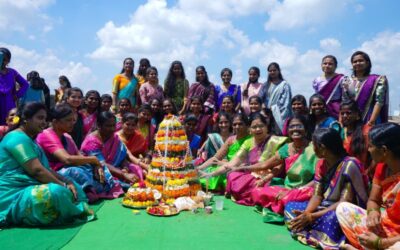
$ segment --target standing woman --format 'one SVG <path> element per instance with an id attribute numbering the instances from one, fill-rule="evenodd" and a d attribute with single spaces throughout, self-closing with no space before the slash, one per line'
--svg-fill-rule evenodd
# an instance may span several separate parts
<path id="1" fill-rule="evenodd" d="M 388 82 L 385 75 L 380 76 L 375 74 L 371 74 L 372 64 L 369 55 L 361 51 L 356 51 L 351 57 L 351 62 L 353 69 L 353 76 L 343 83 L 343 99 L 347 100 L 351 99 L 357 102 L 359 108 L 362 114 L 363 123 L 372 126 L 376 124 L 384 123 L 388 121 L 388 107 L 389 103 Z"/>
<path id="2" fill-rule="evenodd" d="M 89 208 L 86 197 L 82 189 L 74 183 L 70 181 L 51 170 L 49 163 L 42 149 L 35 143 L 34 139 L 47 125 L 46 121 L 47 117 L 45 105 L 40 103 L 28 103 L 19 114 L 19 121 L 12 130 L 4 137 L 0 143 L 0 227 L 15 225 L 44 226 L 45 225 L 59 225 L 69 223 L 77 219 L 87 220 L 91 216 L 93 219 L 93 212 Z"/>
<path id="3" fill-rule="evenodd" d="M 246 84 L 242 85 L 241 89 L 243 89 L 242 94 L 241 103 L 241 107 L 246 115 L 250 115 L 249 99 L 250 97 L 259 95 L 260 92 L 262 88 L 262 83 L 259 83 L 258 80 L 260 76 L 260 69 L 254 66 L 249 69 L 248 73 L 249 77 L 248 81 Z"/>
<path id="4" fill-rule="evenodd" d="M 59 77 L 59 81 L 60 87 L 56 89 L 55 90 L 55 104 L 61 103 L 63 101 L 66 90 L 72 87 L 70 82 L 68 78 L 66 76 L 62 75 Z"/>
<path id="5" fill-rule="evenodd" d="M 148 68 L 152 66 L 151 65 L 149 59 L 145 58 L 142 58 L 141 60 L 140 58 L 138 70 L 136 76 L 136 77 L 138 81 L 139 87 L 146 82 L 146 73 Z"/>
<path id="6" fill-rule="evenodd" d="M 84 103 L 84 107 L 80 112 L 83 116 L 83 125 L 84 133 L 85 135 L 96 130 L 96 124 L 97 116 L 99 112 L 100 108 L 100 101 L 101 101 L 99 92 L 95 90 L 91 90 L 86 93 Z"/>
<path id="7" fill-rule="evenodd" d="M 337 74 L 335 71 L 337 67 L 337 60 L 335 56 L 331 55 L 327 55 L 322 58 L 321 68 L 323 72 L 322 76 L 320 76 L 313 80 L 312 86 L 315 92 L 323 96 L 326 101 L 327 106 L 327 110 L 330 116 L 334 117 L 335 119 L 339 119 L 339 107 L 341 102 L 342 96 L 342 84 L 346 77 L 342 74 Z"/>
<path id="8" fill-rule="evenodd" d="M 29 83 L 15 70 L 8 67 L 11 59 L 11 52 L 6 48 L 0 48 L 0 125 L 6 125 L 6 120 L 8 113 L 11 109 L 16 107 L 16 103 L 17 99 L 22 97 L 25 93 L 29 87 Z M 19 88 L 17 91 L 17 84 L 18 83 Z"/>
<path id="9" fill-rule="evenodd" d="M 204 113 L 209 114 L 214 113 L 212 112 L 216 110 L 216 95 L 215 88 L 214 84 L 209 81 L 207 72 L 204 66 L 198 66 L 196 69 L 196 80 L 197 82 L 192 84 L 190 87 L 188 95 L 188 99 L 192 98 L 194 96 L 200 96 L 204 102 L 203 107 L 204 105 Z M 188 110 L 190 106 L 190 102 L 187 108 Z"/>
<path id="10" fill-rule="evenodd" d="M 141 101 L 141 104 L 150 104 L 150 101 L 155 98 L 160 100 L 164 100 L 163 89 L 158 83 L 158 72 L 156 67 L 152 66 L 148 68 L 146 72 L 146 76 L 147 82 L 146 82 L 140 86 L 139 92 Z"/>
<path id="11" fill-rule="evenodd" d="M 238 110 L 240 106 L 241 100 L 241 89 L 239 85 L 231 84 L 232 76 L 232 70 L 228 68 L 224 68 L 221 72 L 221 78 L 223 83 L 221 86 L 219 85 L 216 86 L 217 108 L 219 111 L 221 108 L 222 103 L 225 96 L 232 96 L 234 101 L 234 110 Z"/>
<path id="12" fill-rule="evenodd" d="M 113 102 L 112 111 L 116 113 L 116 106 L 119 102 L 120 99 L 125 98 L 129 99 L 133 107 L 136 107 L 136 101 L 138 89 L 138 81 L 133 72 L 134 68 L 134 60 L 131 58 L 126 58 L 123 63 L 123 67 L 120 74 L 116 75 L 113 80 L 113 86 L 112 90 L 113 98 Z"/>
<path id="13" fill-rule="evenodd" d="M 179 114 L 183 114 L 186 109 L 186 105 L 188 102 L 187 98 L 189 89 L 189 83 L 186 78 L 184 69 L 182 63 L 179 61 L 175 61 L 171 63 L 171 65 L 167 77 L 164 82 L 164 97 L 170 98 L 174 103 L 179 113 Z"/>
<path id="14" fill-rule="evenodd" d="M 291 97 L 292 99 L 291 89 L 289 83 L 283 78 L 279 64 L 275 62 L 268 64 L 268 78 L 266 83 L 264 83 L 262 90 L 260 95 L 264 102 L 265 107 L 270 109 L 279 128 L 282 132 L 285 120 L 290 117 L 292 112 L 291 107 Z"/>
<path id="15" fill-rule="evenodd" d="M 83 116 L 79 111 L 81 107 L 83 96 L 82 90 L 76 87 L 68 88 L 64 96 L 65 100 L 66 103 L 70 105 L 74 112 L 76 121 L 73 129 L 70 133 L 75 143 L 78 147 L 78 149 L 81 145 L 86 135 L 84 132 L 83 121 L 84 117 Z"/>

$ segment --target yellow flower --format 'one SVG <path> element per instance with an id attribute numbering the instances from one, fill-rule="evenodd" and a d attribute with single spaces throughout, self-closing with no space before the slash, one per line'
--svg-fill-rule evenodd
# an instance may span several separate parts
<path id="1" fill-rule="evenodd" d="M 18 124 L 20 120 L 20 117 L 16 115 L 16 116 L 13 117 L 12 123 L 14 124 Z"/>

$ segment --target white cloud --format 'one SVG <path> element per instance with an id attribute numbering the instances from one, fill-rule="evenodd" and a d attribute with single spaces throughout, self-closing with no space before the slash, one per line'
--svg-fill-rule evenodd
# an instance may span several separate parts
<path id="1" fill-rule="evenodd" d="M 91 69 L 80 62 L 64 61 L 61 60 L 50 50 L 43 53 L 39 53 L 34 50 L 28 50 L 15 45 L 0 43 L 0 47 L 6 47 L 11 50 L 12 56 L 10 67 L 16 69 L 24 78 L 28 72 L 35 70 L 39 72 L 41 76 L 45 79 L 51 91 L 58 87 L 58 77 L 61 75 L 66 75 L 74 86 L 80 87 L 85 91 L 93 88 L 93 84 L 97 82 Z"/>
<path id="2" fill-rule="evenodd" d="M 38 31 L 43 32 L 47 32 L 51 30 L 53 25 L 53 20 L 49 16 L 44 13 L 44 9 L 55 2 L 54 0 L 20 0 L 16 1 L 10 0 L 0 0 L 0 31 L 2 32 L 6 31 L 7 32 L 13 31 L 22 32 L 32 32 L 32 28 L 35 32 L 37 27 L 39 27 Z"/>

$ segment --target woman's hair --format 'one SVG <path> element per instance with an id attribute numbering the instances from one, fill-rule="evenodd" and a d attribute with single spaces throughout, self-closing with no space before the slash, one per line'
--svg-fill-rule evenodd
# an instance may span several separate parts
<path id="1" fill-rule="evenodd" d="M 293 120 L 298 120 L 303 124 L 304 128 L 306 134 L 305 135 L 308 140 L 312 139 L 311 138 L 310 130 L 309 128 L 309 124 L 306 116 L 299 114 L 295 114 L 289 118 L 287 124 L 290 125 L 290 122 Z"/>
<path id="2" fill-rule="evenodd" d="M 146 71 L 146 76 L 150 74 L 151 71 L 155 71 L 158 76 L 158 71 L 156 67 L 152 66 L 151 66 L 147 68 Z"/>
<path id="3" fill-rule="evenodd" d="M 368 54 L 362 51 L 357 51 L 353 53 L 351 57 L 351 64 L 353 61 L 354 57 L 360 55 L 365 59 L 368 64 L 367 68 L 365 69 L 364 76 L 366 76 L 370 74 L 372 66 L 372 63 L 370 58 Z M 355 71 L 353 68 L 353 75 L 355 75 Z"/>
<path id="4" fill-rule="evenodd" d="M 396 158 L 400 158 L 400 125 L 395 123 L 390 122 L 386 123 L 385 123 L 374 126 L 369 132 L 369 137 L 370 141 L 374 146 L 379 147 L 386 146 L 388 150 L 390 150 Z"/>
<path id="5" fill-rule="evenodd" d="M 336 57 L 332 55 L 327 55 L 323 57 L 321 61 L 322 64 L 324 60 L 328 58 L 332 59 L 334 62 L 335 67 L 337 67 L 338 63 Z"/>
<path id="6" fill-rule="evenodd" d="M 175 91 L 176 76 L 175 75 L 173 72 L 173 69 L 175 65 L 179 65 L 181 68 L 182 69 L 180 78 L 185 79 L 186 77 L 185 72 L 182 64 L 181 61 L 173 61 L 170 66 L 165 82 L 166 92 L 166 96 L 167 96 L 171 97 Z"/>
<path id="7" fill-rule="evenodd" d="M 355 156 L 360 158 L 362 154 L 367 148 L 366 142 L 363 133 L 363 124 L 362 115 L 360 110 L 356 102 L 352 100 L 349 100 L 345 102 L 342 102 L 340 106 L 340 111 L 344 107 L 348 107 L 352 113 L 355 113 L 359 115 L 359 119 L 355 122 L 354 127 L 354 131 L 352 132 L 350 148 L 351 151 Z"/>
<path id="8" fill-rule="evenodd" d="M 220 76 L 222 77 L 225 72 L 228 72 L 231 77 L 232 77 L 233 74 L 231 69 L 227 68 L 223 68 L 221 71 Z"/>
<path id="9" fill-rule="evenodd" d="M 129 112 L 128 112 L 124 114 L 122 118 L 122 123 L 124 123 L 128 121 L 134 121 L 132 122 L 136 123 L 138 122 L 138 118 L 136 114 Z"/>
<path id="10" fill-rule="evenodd" d="M 72 87 L 70 82 L 68 78 L 64 75 L 60 75 L 62 76 L 59 76 L 59 80 L 61 80 L 67 83 L 65 84 L 67 85 L 66 88 L 71 88 Z"/>
<path id="11" fill-rule="evenodd" d="M 229 131 L 232 132 L 232 122 L 231 115 L 227 114 L 229 113 L 224 112 L 220 111 L 222 112 L 219 112 L 217 116 L 216 123 L 215 132 L 219 133 L 220 132 L 219 123 L 221 118 L 224 117 L 227 119 L 230 125 Z"/>
<path id="12" fill-rule="evenodd" d="M 150 111 L 148 112 L 152 113 L 151 106 L 148 104 L 142 104 L 138 110 L 138 113 L 145 111 Z"/>
<path id="13" fill-rule="evenodd" d="M 255 112 L 258 113 L 259 113 L 267 119 L 269 124 L 268 130 L 270 134 L 277 135 L 281 135 L 282 133 L 274 117 L 271 109 L 267 108 L 261 108 L 263 109 L 259 112 Z"/>
<path id="14" fill-rule="evenodd" d="M 311 108 L 313 100 L 313 99 L 317 99 L 321 100 L 324 104 L 324 105 L 326 109 L 326 103 L 325 98 L 321 95 L 317 93 L 311 96 L 309 100 L 310 110 L 309 120 L 310 124 L 310 129 L 311 133 L 313 133 L 315 129 L 316 123 L 316 119 L 315 115 L 311 113 Z M 325 113 L 327 116 L 327 112 L 325 108 Z"/>
<path id="15" fill-rule="evenodd" d="M 250 123 L 248 117 L 245 113 L 241 112 L 243 113 L 236 113 L 232 118 L 232 124 L 234 119 L 235 120 L 237 118 L 239 118 L 248 128 L 250 125 Z"/>
<path id="16" fill-rule="evenodd" d="M 170 102 L 170 103 L 172 106 L 172 114 L 176 115 L 177 113 L 178 112 L 175 104 L 171 98 L 164 98 L 163 102 L 162 103 L 162 107 L 164 102 L 166 101 Z"/>
<path id="17" fill-rule="evenodd" d="M 118 102 L 118 107 L 120 105 L 122 101 L 126 101 L 130 106 L 132 106 L 131 102 L 129 98 L 121 98 Z"/>
<path id="18" fill-rule="evenodd" d="M 41 110 L 45 110 L 47 113 L 47 109 L 45 105 L 46 104 L 44 104 L 40 102 L 29 102 L 24 105 L 20 106 L 16 114 L 20 119 L 19 119 L 18 123 L 12 125 L 9 129 L 7 133 L 20 127 L 20 126 L 24 124 L 27 119 L 30 119 L 37 113 Z"/>
<path id="19" fill-rule="evenodd" d="M 98 91 L 94 90 L 89 90 L 85 95 L 85 100 L 86 100 L 92 95 L 96 95 L 96 99 L 98 100 L 97 110 L 100 109 L 101 104 L 101 100 L 100 93 Z M 86 104 L 85 105 L 86 107 Z"/>
<path id="20" fill-rule="evenodd" d="M 202 109 L 202 111 L 204 111 L 204 107 L 203 98 L 200 96 L 194 95 L 196 96 L 192 96 L 190 99 L 190 104 L 194 101 L 196 101 L 200 102 Z M 191 107 L 190 107 L 191 105 L 189 105 L 189 107 L 188 112 L 191 113 Z"/>
<path id="21" fill-rule="evenodd" d="M 234 97 L 231 95 L 225 95 L 222 100 L 222 103 L 224 99 L 228 99 L 232 102 L 233 106 L 235 103 Z M 235 107 L 232 108 L 234 109 Z"/>
<path id="22" fill-rule="evenodd" d="M 27 80 L 30 84 L 31 88 L 35 89 L 36 90 L 43 90 L 44 88 L 44 82 L 37 71 L 32 71 L 27 74 Z"/>
<path id="23" fill-rule="evenodd" d="M 66 117 L 71 114 L 73 113 L 73 111 L 69 104 L 62 103 L 62 104 L 55 105 L 49 112 L 49 119 L 51 120 L 56 119 L 54 120 L 59 120 Z"/>
<path id="24" fill-rule="evenodd" d="M 292 97 L 291 101 L 291 105 L 295 102 L 301 102 L 306 109 L 307 109 L 307 103 L 306 98 L 302 95 L 296 95 Z"/>
<path id="25" fill-rule="evenodd" d="M 129 58 L 125 58 L 123 62 L 123 66 L 121 72 L 119 73 L 123 74 L 121 73 L 125 73 L 125 68 L 124 66 L 126 61 L 131 60 L 133 63 L 132 67 L 134 68 L 134 64 L 135 64 L 134 60 L 132 58 L 128 57 Z M 135 77 L 134 74 L 133 69 L 130 75 L 130 77 Z"/>
<path id="26" fill-rule="evenodd" d="M 269 64 L 267 68 L 268 72 L 269 70 L 273 65 L 279 72 L 278 77 L 278 79 L 282 81 L 284 79 L 282 73 L 281 74 L 281 69 L 278 63 L 274 62 L 273 62 Z M 271 80 L 269 74 L 268 75 L 267 82 L 271 82 Z"/>
<path id="27" fill-rule="evenodd" d="M 9 49 L 2 47 L 0 49 L 0 53 L 4 54 L 3 55 L 3 59 L 4 58 L 2 63 L 0 64 L 0 68 L 3 68 L 3 64 L 5 69 L 6 65 L 4 63 L 4 59 L 8 59 L 8 61 L 11 61 L 11 53 Z"/>
<path id="28" fill-rule="evenodd" d="M 72 92 L 79 92 L 83 98 L 83 93 L 81 89 L 77 87 L 71 87 L 73 88 L 68 88 L 65 93 L 63 97 L 65 102 L 66 102 L 69 97 L 74 93 Z"/>
<path id="29" fill-rule="evenodd" d="M 137 74 L 141 76 L 145 76 L 146 74 L 146 73 L 145 69 L 141 69 L 140 65 L 141 66 L 142 65 L 147 65 L 149 68 L 151 65 L 149 59 L 145 58 L 141 58 L 143 59 L 140 59 L 139 64 L 139 68 L 138 69 Z"/>
<path id="30" fill-rule="evenodd" d="M 200 70 L 204 71 L 205 75 L 205 80 L 203 81 L 204 85 L 208 86 L 212 83 L 209 80 L 207 72 L 204 66 L 200 65 L 201 66 L 196 67 L 196 71 L 195 69 L 196 73 L 199 69 Z M 199 80 L 196 74 L 196 82 L 199 82 Z"/>
<path id="31" fill-rule="evenodd" d="M 259 103 L 261 107 L 262 105 L 262 101 L 261 97 L 257 95 L 254 95 L 250 97 L 249 100 L 249 104 L 252 100 L 256 100 L 257 102 L 258 103 Z"/>
<path id="32" fill-rule="evenodd" d="M 101 94 L 100 100 L 102 101 L 106 99 L 110 100 L 111 102 L 112 100 L 112 96 L 108 94 L 103 94 L 102 96 Z"/>
<path id="33" fill-rule="evenodd" d="M 116 118 L 114 114 L 112 112 L 108 111 L 102 111 L 104 112 L 100 112 L 97 117 L 97 121 L 96 121 L 98 128 L 102 127 L 108 120 L 112 119 L 116 120 Z"/>
<path id="34" fill-rule="evenodd" d="M 252 113 L 249 118 L 249 124 L 251 125 L 252 122 L 258 119 L 265 125 L 266 125 L 268 129 L 268 133 L 272 132 L 271 131 L 271 124 L 269 119 L 268 119 L 263 115 L 259 112 L 255 112 L 257 113 Z"/>
<path id="35" fill-rule="evenodd" d="M 313 142 L 319 146 L 324 145 L 326 149 L 328 149 L 333 155 L 343 157 L 347 155 L 347 153 L 343 146 L 343 142 L 339 132 L 334 129 L 330 128 L 318 128 L 314 133 L 312 137 Z"/>
<path id="36" fill-rule="evenodd" d="M 245 89 L 243 90 L 242 94 L 244 97 L 248 97 L 248 88 L 249 88 L 251 83 L 250 80 L 249 80 L 247 84 Z M 260 69 L 258 67 L 254 66 L 252 66 L 248 71 L 249 74 L 251 70 L 255 71 L 258 76 L 260 76 Z"/>

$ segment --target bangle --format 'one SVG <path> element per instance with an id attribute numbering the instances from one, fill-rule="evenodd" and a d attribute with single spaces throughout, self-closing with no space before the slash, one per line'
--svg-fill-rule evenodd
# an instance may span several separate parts
<path id="1" fill-rule="evenodd" d="M 381 240 L 382 239 L 378 236 L 374 242 L 373 241 L 373 245 L 374 249 L 375 249 L 379 250 L 380 248 Z"/>
<path id="2" fill-rule="evenodd" d="M 380 208 L 371 208 L 367 209 L 367 214 L 368 216 L 371 212 L 375 211 L 380 213 Z"/>

